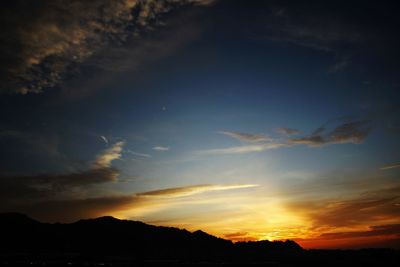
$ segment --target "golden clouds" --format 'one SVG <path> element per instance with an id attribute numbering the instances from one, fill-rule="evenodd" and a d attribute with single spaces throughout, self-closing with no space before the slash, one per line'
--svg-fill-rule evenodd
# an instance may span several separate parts
<path id="1" fill-rule="evenodd" d="M 121 156 L 121 154 L 124 143 L 125 142 L 121 141 L 114 144 L 114 145 L 107 149 L 102 153 L 97 156 L 95 161 L 93 163 L 93 167 L 96 168 L 105 168 L 110 167 L 112 161 L 119 159 Z"/>
<path id="2" fill-rule="evenodd" d="M 218 191 L 238 189 L 256 187 L 259 185 L 254 184 L 250 184 L 228 185 L 218 185 L 206 184 L 204 185 L 196 185 L 192 186 L 180 187 L 170 188 L 140 193 L 136 194 L 139 196 L 148 197 L 179 197 L 188 196 L 201 193 L 212 191 Z"/>

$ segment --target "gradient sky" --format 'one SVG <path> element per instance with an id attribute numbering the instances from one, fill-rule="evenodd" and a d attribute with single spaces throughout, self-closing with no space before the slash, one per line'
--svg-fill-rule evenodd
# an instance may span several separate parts
<path id="1" fill-rule="evenodd" d="M 215 235 L 235 241 L 292 239 L 309 248 L 400 247 L 400 84 L 399 21 L 398 8 L 389 1 L 274 1 L 152 0 L 42 1 L 9 1 L 0 12 L 2 32 L 0 36 L 0 211 L 22 212 L 42 221 L 65 222 L 106 215 L 193 230 L 201 229 Z"/>

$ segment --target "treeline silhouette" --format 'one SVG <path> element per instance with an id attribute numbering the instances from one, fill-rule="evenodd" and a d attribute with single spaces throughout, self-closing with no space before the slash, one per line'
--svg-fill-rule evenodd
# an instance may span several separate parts
<path id="1" fill-rule="evenodd" d="M 118 266 L 156 265 L 163 266 L 189 265 L 208 266 L 223 265 L 228 266 L 246 264 L 250 264 L 262 266 L 297 266 L 301 265 L 314 266 L 337 266 L 341 264 L 349 264 L 367 266 L 389 266 L 400 262 L 399 251 L 390 249 L 340 250 L 305 250 L 293 241 L 274 241 L 240 242 L 236 243 L 210 235 L 200 230 L 192 233 L 183 229 L 155 226 L 136 221 L 122 220 L 111 217 L 102 217 L 94 219 L 82 220 L 70 224 L 50 223 L 42 223 L 32 219 L 25 215 L 16 213 L 2 213 L 0 217 L 0 265 L 11 266 L 22 265 L 37 266 L 41 265 L 54 266 L 93 266 L 97 265 Z"/>

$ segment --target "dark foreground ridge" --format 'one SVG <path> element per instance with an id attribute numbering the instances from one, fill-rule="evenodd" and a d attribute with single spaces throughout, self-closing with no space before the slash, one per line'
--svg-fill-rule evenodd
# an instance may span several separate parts
<path id="1" fill-rule="evenodd" d="M 16 213 L 2 213 L 0 217 L 0 266 L 7 266 L 130 266 L 144 266 L 148 265 L 165 266 L 180 266 L 185 265 L 208 266 L 234 266 L 251 264 L 255 266 L 338 266 L 342 264 L 357 266 L 396 266 L 400 258 L 399 251 L 390 249 L 338 250 L 305 250 L 293 241 L 274 241 L 242 242 L 236 243 L 210 235 L 202 231 L 191 232 L 178 228 L 154 226 L 137 221 L 121 220 L 111 217 L 102 217 L 94 219 L 82 220 L 68 224 L 54 224 L 42 223 L 32 219 L 25 215 Z"/>

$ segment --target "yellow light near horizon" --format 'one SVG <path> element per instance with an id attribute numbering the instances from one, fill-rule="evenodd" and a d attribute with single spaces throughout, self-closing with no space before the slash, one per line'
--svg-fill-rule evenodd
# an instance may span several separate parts
<path id="1" fill-rule="evenodd" d="M 151 224 L 184 228 L 190 231 L 201 230 L 217 236 L 235 241 L 235 238 L 228 237 L 233 233 L 245 233 L 242 239 L 255 240 L 281 240 L 293 238 L 302 238 L 308 235 L 307 230 L 311 225 L 309 221 L 304 217 L 286 208 L 282 199 L 276 196 L 270 198 L 263 196 L 265 192 L 252 193 L 240 191 L 227 191 L 214 192 L 197 194 L 198 195 L 173 197 L 141 198 L 140 200 L 123 210 L 116 211 L 112 214 L 117 217 L 144 221 Z"/>

